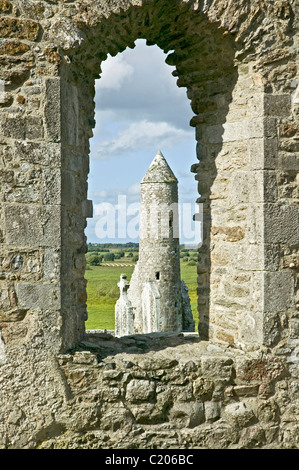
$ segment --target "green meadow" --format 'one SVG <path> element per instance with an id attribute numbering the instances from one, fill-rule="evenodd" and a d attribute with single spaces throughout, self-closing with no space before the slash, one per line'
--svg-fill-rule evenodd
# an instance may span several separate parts
<path id="1" fill-rule="evenodd" d="M 85 277 L 87 281 L 87 307 L 88 319 L 86 322 L 86 329 L 114 329 L 114 307 L 116 302 L 119 297 L 119 289 L 117 285 L 119 281 L 121 273 L 126 273 L 129 281 L 134 270 L 134 264 L 132 258 L 128 258 L 126 253 L 124 258 L 113 260 L 115 261 L 102 261 L 100 265 L 96 266 L 87 264 L 87 268 L 85 273 Z M 196 263 L 190 261 L 185 258 L 181 260 L 181 277 L 185 282 L 189 290 L 189 295 L 194 319 L 197 327 L 197 284 Z M 131 266 L 124 266 L 131 263 Z"/>
<path id="2" fill-rule="evenodd" d="M 119 282 L 121 273 L 126 273 L 129 280 L 133 272 L 134 267 L 115 267 L 112 262 L 112 266 L 93 266 L 85 272 L 85 277 L 87 281 L 87 307 L 88 319 L 86 322 L 86 329 L 114 329 L 114 307 L 116 302 L 119 297 L 119 290 L 117 283 Z"/>

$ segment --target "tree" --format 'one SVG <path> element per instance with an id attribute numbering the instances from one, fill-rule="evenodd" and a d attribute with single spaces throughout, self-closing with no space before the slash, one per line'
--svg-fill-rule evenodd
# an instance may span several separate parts
<path id="1" fill-rule="evenodd" d="M 115 257 L 114 253 L 106 253 L 104 256 L 104 261 L 114 261 Z"/>
<path id="2" fill-rule="evenodd" d="M 93 255 L 89 257 L 87 261 L 88 263 L 89 264 L 93 266 L 99 266 L 101 263 L 103 258 L 102 257 L 102 256 L 97 255 Z"/>

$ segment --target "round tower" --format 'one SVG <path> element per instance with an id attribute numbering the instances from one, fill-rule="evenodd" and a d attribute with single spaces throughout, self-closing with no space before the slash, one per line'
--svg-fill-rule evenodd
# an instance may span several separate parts
<path id="1" fill-rule="evenodd" d="M 134 330 L 139 333 L 148 333 L 157 331 L 180 331 L 182 327 L 182 298 L 180 272 L 179 241 L 178 192 L 178 182 L 162 153 L 158 152 L 141 182 L 140 226 L 139 235 L 139 259 L 130 283 L 129 295 L 134 311 Z"/>

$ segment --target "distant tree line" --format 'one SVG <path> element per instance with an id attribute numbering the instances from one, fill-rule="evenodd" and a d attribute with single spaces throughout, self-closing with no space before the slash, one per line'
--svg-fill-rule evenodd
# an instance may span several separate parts
<path id="1" fill-rule="evenodd" d="M 86 254 L 87 269 L 89 269 L 88 266 L 100 266 L 104 262 L 112 262 L 121 259 L 125 257 L 130 259 L 130 262 L 136 262 L 138 259 L 138 247 L 136 250 L 136 245 L 132 246 L 132 244 L 118 244 L 120 245 L 113 244 L 113 249 L 103 248 L 103 245 L 99 244 L 88 244 L 88 251 Z M 122 250 L 118 250 L 119 247 Z M 104 245 L 107 246 L 107 244 Z"/>
<path id="2" fill-rule="evenodd" d="M 120 244 L 106 243 L 100 244 L 88 243 L 88 251 L 86 254 L 87 269 L 90 269 L 90 266 L 100 266 L 104 262 L 113 262 L 116 260 L 123 258 L 128 258 L 131 262 L 135 262 L 138 260 L 139 244 L 135 243 L 127 242 L 129 243 Z M 197 261 L 198 253 L 196 249 L 187 249 L 184 245 L 180 245 L 180 258 L 189 265 L 196 265 Z"/>
<path id="3" fill-rule="evenodd" d="M 111 249 L 116 250 L 127 251 L 129 250 L 133 252 L 139 251 L 139 244 L 137 243 L 129 242 L 127 243 L 120 244 L 108 243 L 100 243 L 102 244 L 90 243 L 88 245 L 88 252 L 96 251 L 99 252 L 99 251 L 104 252 L 109 252 Z"/>

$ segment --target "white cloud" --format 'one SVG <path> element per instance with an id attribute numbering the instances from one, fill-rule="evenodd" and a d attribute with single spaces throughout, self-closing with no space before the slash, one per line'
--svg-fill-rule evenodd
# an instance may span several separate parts
<path id="1" fill-rule="evenodd" d="M 133 67 L 128 63 L 122 55 L 119 55 L 115 57 L 108 57 L 102 64 L 102 77 L 98 80 L 96 80 L 96 92 L 103 89 L 118 90 L 123 86 L 124 81 L 132 75 L 134 71 Z"/>
<path id="2" fill-rule="evenodd" d="M 112 120 L 134 120 L 165 121 L 171 123 L 177 127 L 187 129 L 193 115 L 185 88 L 177 88 L 176 78 L 172 76 L 173 67 L 168 66 L 165 62 L 165 53 L 156 46 L 146 46 L 145 40 L 138 40 L 135 49 L 127 49 L 120 55 L 108 59 L 102 63 L 103 72 L 96 86 L 96 110 L 102 112 L 109 110 Z"/>
<path id="3" fill-rule="evenodd" d="M 165 64 L 165 54 L 156 46 L 150 47 L 145 45 L 145 41 L 138 39 L 135 50 L 127 49 L 122 53 L 103 62 L 101 77 L 96 83 L 96 126 L 91 144 L 91 174 L 89 178 L 89 198 L 94 202 L 94 219 L 88 219 L 88 240 L 99 241 L 96 228 L 102 213 L 103 203 L 110 204 L 118 213 L 119 199 L 125 197 L 128 210 L 140 202 L 140 182 L 157 150 L 161 150 L 167 159 L 171 155 L 171 166 L 174 172 L 183 182 L 183 189 L 179 183 L 179 189 L 183 202 L 190 200 L 195 201 L 196 183 L 190 173 L 189 185 L 185 173 L 194 161 L 194 129 L 188 125 L 193 114 L 184 88 L 179 89 L 172 74 L 173 68 Z"/>
<path id="4" fill-rule="evenodd" d="M 112 156 L 131 153 L 135 151 L 150 149 L 158 150 L 159 148 L 172 147 L 189 139 L 190 139 L 192 131 L 186 131 L 178 128 L 166 122 L 152 122 L 145 120 L 138 122 L 133 122 L 123 129 L 118 131 L 116 137 L 110 140 L 102 141 L 98 142 L 97 151 L 93 156 L 102 160 L 106 160 Z"/>
<path id="5" fill-rule="evenodd" d="M 107 190 L 102 190 L 98 192 L 94 192 L 93 195 L 93 197 L 100 198 L 100 199 L 104 199 L 108 197 L 108 193 Z"/>
<path id="6" fill-rule="evenodd" d="M 129 204 L 134 203 L 139 201 L 140 197 L 140 182 L 135 183 L 128 187 L 116 188 L 111 188 L 107 190 L 99 191 L 92 191 L 88 197 L 91 197 L 94 203 L 93 205 L 94 209 L 94 215 L 98 215 L 99 209 L 103 203 L 111 204 L 116 207 L 124 202 Z"/>
<path id="7" fill-rule="evenodd" d="M 132 185 L 128 188 L 128 194 L 131 195 L 136 195 L 140 194 L 140 183 L 136 183 Z"/>

